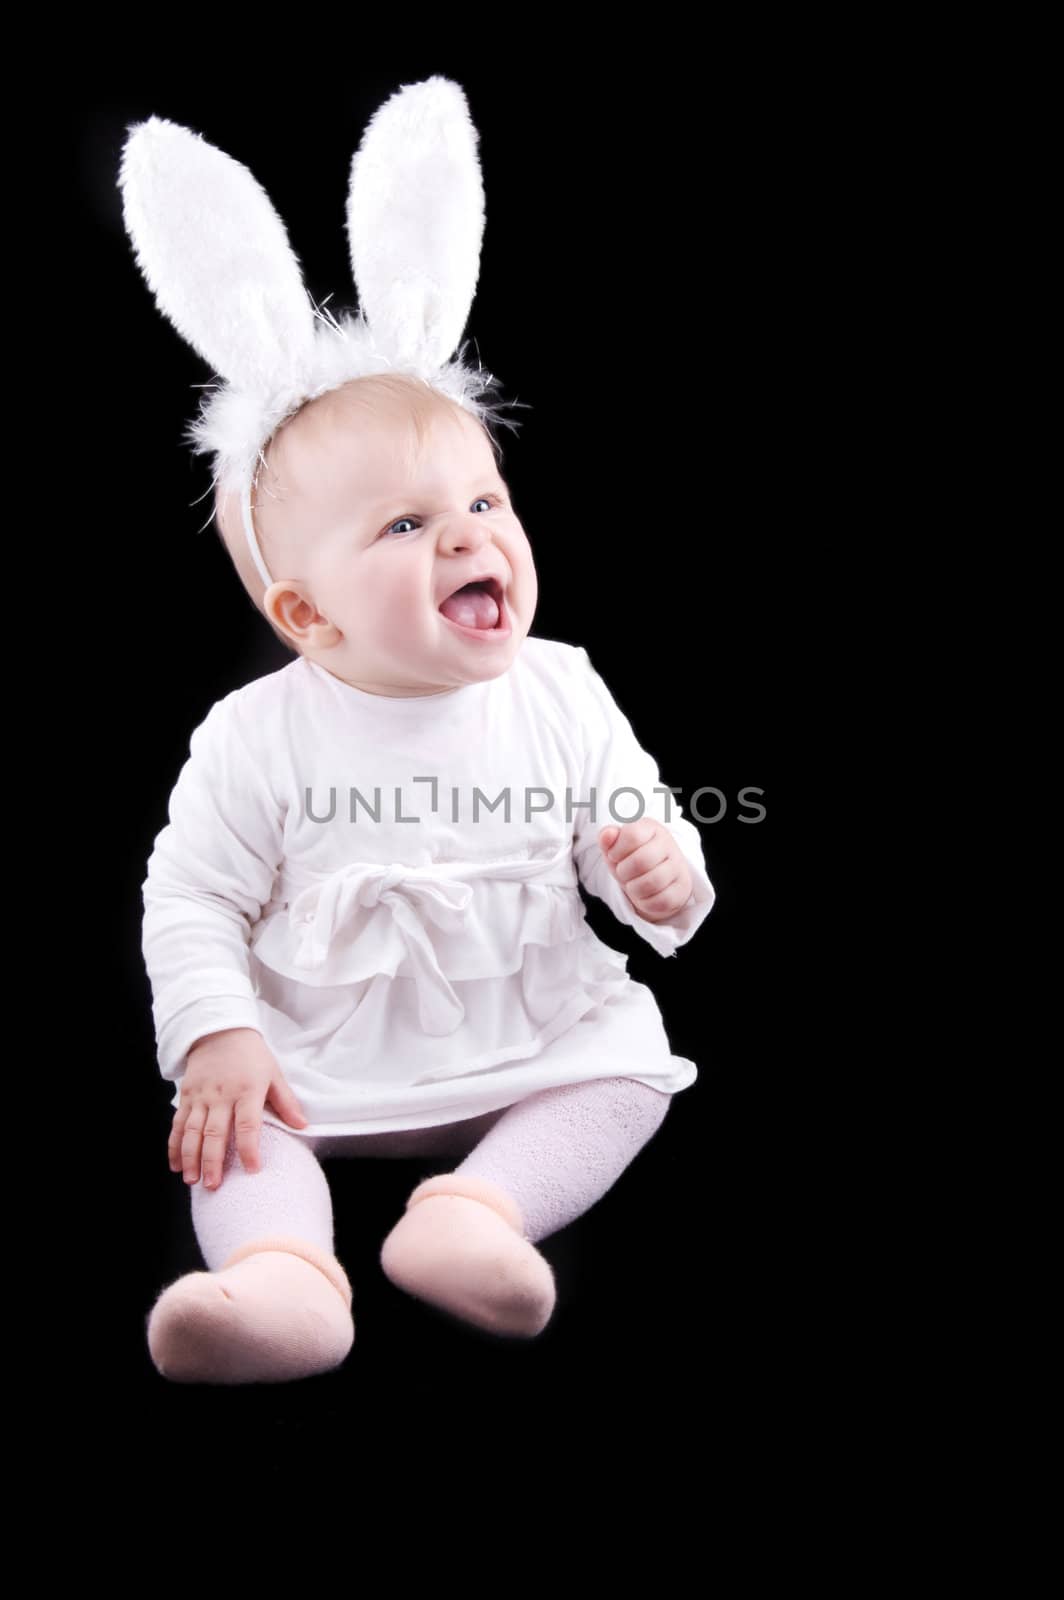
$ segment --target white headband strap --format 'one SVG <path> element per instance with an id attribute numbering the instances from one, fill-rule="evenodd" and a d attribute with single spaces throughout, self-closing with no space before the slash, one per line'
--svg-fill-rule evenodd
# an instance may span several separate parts
<path id="1" fill-rule="evenodd" d="M 261 552 L 254 529 L 251 504 L 251 484 L 245 484 L 241 494 L 241 506 L 244 530 L 249 548 L 256 567 L 268 590 L 274 581 L 269 572 Z"/>

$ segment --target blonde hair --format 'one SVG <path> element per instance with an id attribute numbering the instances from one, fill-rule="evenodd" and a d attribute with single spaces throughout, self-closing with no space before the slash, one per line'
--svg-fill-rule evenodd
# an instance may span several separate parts
<path id="1" fill-rule="evenodd" d="M 420 379 L 405 374 L 383 373 L 357 378 L 308 402 L 282 424 L 262 451 L 252 490 L 253 507 L 264 476 L 263 463 L 269 473 L 283 437 L 301 417 L 311 416 L 323 422 L 350 426 L 359 413 L 386 414 L 410 424 L 410 462 L 416 461 L 428 437 L 431 423 L 447 418 L 458 425 L 462 416 L 469 415 L 458 403 Z M 267 589 L 251 557 L 243 524 L 241 508 L 234 495 L 225 496 L 220 486 L 215 491 L 214 524 L 247 594 L 283 645 L 296 657 L 302 652 L 265 614 L 262 603 Z M 475 418 L 488 439 L 501 467 L 502 451 L 486 419 Z M 263 530 L 257 522 L 256 533 L 269 566 Z"/>

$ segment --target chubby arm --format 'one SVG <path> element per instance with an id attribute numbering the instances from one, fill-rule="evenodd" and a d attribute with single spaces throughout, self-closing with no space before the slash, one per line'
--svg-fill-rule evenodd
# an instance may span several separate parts
<path id="1" fill-rule="evenodd" d="M 259 1028 L 258 1004 L 250 975 L 248 950 L 251 928 L 269 899 L 283 850 L 283 809 L 271 795 L 267 780 L 247 748 L 232 695 L 216 703 L 190 737 L 190 752 L 169 799 L 169 821 L 155 839 L 143 886 L 142 950 L 151 985 L 159 1067 L 164 1079 L 177 1082 L 184 1073 L 188 1051 L 200 1038 L 228 1028 Z"/>
<path id="2" fill-rule="evenodd" d="M 711 910 L 717 895 L 707 874 L 699 831 L 683 814 L 675 795 L 665 791 L 656 761 L 640 743 L 630 723 L 590 661 L 586 648 L 578 649 L 576 700 L 583 734 L 584 764 L 580 793 L 574 792 L 574 858 L 581 883 L 611 908 L 618 920 L 632 927 L 660 954 L 668 957 L 689 941 Z M 634 819 L 618 823 L 610 808 L 611 795 L 618 815 Z"/>

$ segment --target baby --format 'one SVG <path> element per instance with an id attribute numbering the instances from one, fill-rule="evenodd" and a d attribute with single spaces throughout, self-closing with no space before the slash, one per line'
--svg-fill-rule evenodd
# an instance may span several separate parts
<path id="1" fill-rule="evenodd" d="M 715 902 L 699 840 L 583 648 L 531 635 L 538 596 L 536 568 L 486 421 L 458 398 L 398 367 L 332 385 L 300 405 L 266 441 L 247 507 L 219 480 L 216 522 L 244 586 L 295 659 L 217 700 L 194 733 L 144 880 L 143 953 L 150 978 L 160 1071 L 175 1087 L 168 1160 L 190 1187 L 193 1228 L 207 1268 L 166 1286 L 146 1319 L 149 1350 L 158 1372 L 180 1382 L 234 1383 L 291 1380 L 339 1366 L 354 1344 L 353 1288 L 335 1252 L 331 1200 L 322 1162 L 335 1155 L 413 1156 L 432 1164 L 381 1247 L 381 1268 L 394 1285 L 450 1315 L 497 1334 L 528 1339 L 547 1327 L 556 1301 L 553 1275 L 537 1244 L 594 1206 L 660 1127 L 672 1095 L 696 1080 L 696 1064 L 672 1053 L 656 1001 L 587 923 L 580 884 L 665 957 L 690 940 Z"/>

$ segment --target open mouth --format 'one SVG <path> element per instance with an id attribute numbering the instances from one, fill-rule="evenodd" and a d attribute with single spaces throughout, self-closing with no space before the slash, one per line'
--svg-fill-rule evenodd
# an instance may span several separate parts
<path id="1" fill-rule="evenodd" d="M 467 633 L 478 635 L 486 638 L 507 636 L 510 632 L 510 628 L 503 588 L 498 579 L 493 577 L 466 584 L 447 597 L 437 609 L 444 618 Z"/>

